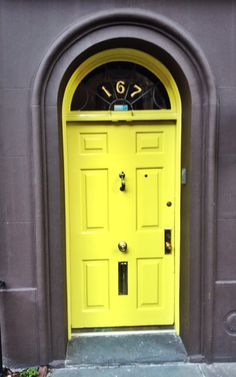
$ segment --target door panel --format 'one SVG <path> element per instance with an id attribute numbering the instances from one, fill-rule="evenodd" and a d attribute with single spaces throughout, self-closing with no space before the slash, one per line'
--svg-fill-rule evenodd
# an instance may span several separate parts
<path id="1" fill-rule="evenodd" d="M 160 193 L 161 169 L 155 169 L 137 169 L 137 189 L 136 193 L 137 197 L 137 230 L 144 230 L 148 228 L 157 229 L 159 226 L 159 222 L 160 210 L 159 206 L 160 200 Z"/>
<path id="2" fill-rule="evenodd" d="M 94 230 L 99 231 L 104 231 L 108 226 L 108 173 L 107 169 L 94 170 L 93 169 L 89 170 L 81 170 L 81 185 L 82 197 L 83 199 L 81 204 L 82 208 L 82 215 L 80 220 L 82 223 L 82 228 L 84 232 Z M 104 193 L 98 196 L 97 193 Z"/>
<path id="3" fill-rule="evenodd" d="M 145 308 L 156 307 L 161 303 L 160 291 L 159 287 L 160 287 L 162 279 L 161 278 L 161 271 L 162 267 L 161 262 L 158 258 L 149 258 L 147 259 L 137 259 L 137 288 L 138 304 L 138 308 Z M 151 281 L 151 286 L 149 285 Z"/>
<path id="4" fill-rule="evenodd" d="M 164 230 L 170 228 L 174 237 L 175 170 L 175 125 L 98 125 L 96 126 L 75 124 L 67 126 L 68 158 L 69 214 L 71 269 L 71 296 L 72 328 L 173 324 L 174 318 L 174 246 L 171 254 L 165 254 Z M 120 252 L 117 244 L 121 241 L 127 242 L 128 247 L 127 252 Z M 125 191 L 120 191 L 122 181 L 119 174 L 125 172 Z M 173 202 L 170 208 L 165 204 L 169 201 Z"/>
<path id="5" fill-rule="evenodd" d="M 91 310 L 95 311 L 100 310 L 107 310 L 109 306 L 109 260 L 91 260 L 87 261 L 83 261 L 83 277 L 82 281 L 83 293 L 83 310 Z"/>

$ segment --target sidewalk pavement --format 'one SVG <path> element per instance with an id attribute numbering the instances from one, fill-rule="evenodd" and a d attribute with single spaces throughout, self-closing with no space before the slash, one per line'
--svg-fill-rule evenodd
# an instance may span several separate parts
<path id="1" fill-rule="evenodd" d="M 71 367 L 59 369 L 55 369 L 48 375 L 52 377 L 236 377 L 236 363 L 219 363 L 209 365 L 205 364 L 175 363 L 174 363 L 160 365 L 143 365 L 100 367 Z"/>

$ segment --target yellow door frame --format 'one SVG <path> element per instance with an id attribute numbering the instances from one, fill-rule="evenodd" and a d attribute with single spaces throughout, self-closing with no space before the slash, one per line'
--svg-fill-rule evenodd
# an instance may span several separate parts
<path id="1" fill-rule="evenodd" d="M 124 48 L 117 48 L 103 51 L 92 56 L 83 62 L 75 71 L 68 82 L 63 98 L 62 109 L 63 143 L 64 159 L 65 208 L 66 224 L 66 251 L 67 273 L 67 291 L 68 313 L 68 338 L 71 339 L 71 307 L 70 290 L 71 286 L 70 279 L 70 226 L 68 176 L 67 153 L 68 148 L 67 141 L 67 124 L 70 123 L 103 121 L 107 122 L 130 121 L 128 122 L 146 120 L 159 121 L 171 121 L 175 123 L 176 131 L 176 153 L 175 200 L 176 204 L 174 221 L 175 225 L 174 237 L 175 253 L 175 328 L 177 333 L 179 333 L 180 327 L 179 309 L 180 279 L 180 200 L 181 178 L 181 137 L 182 115 L 180 94 L 176 84 L 169 70 L 160 62 L 152 56 L 139 50 Z M 74 93 L 79 83 L 92 71 L 99 66 L 109 62 L 114 62 L 116 61 L 123 61 L 132 62 L 143 66 L 157 76 L 164 85 L 170 100 L 170 109 L 156 110 L 141 110 L 120 112 L 112 111 L 71 111 L 71 104 Z"/>

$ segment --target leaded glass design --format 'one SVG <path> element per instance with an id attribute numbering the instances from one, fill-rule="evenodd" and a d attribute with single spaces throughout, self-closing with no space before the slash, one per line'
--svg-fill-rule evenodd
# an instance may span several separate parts
<path id="1" fill-rule="evenodd" d="M 134 63 L 119 61 L 105 64 L 98 67 L 85 77 L 79 84 L 73 96 L 71 107 L 71 111 L 93 111 L 104 110 L 117 111 L 140 110 L 151 110 L 170 109 L 170 102 L 168 94 L 162 82 L 151 72 L 142 66 Z"/>

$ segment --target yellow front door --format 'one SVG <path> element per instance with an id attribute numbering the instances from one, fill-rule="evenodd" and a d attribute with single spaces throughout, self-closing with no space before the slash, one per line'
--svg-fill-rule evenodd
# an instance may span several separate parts
<path id="1" fill-rule="evenodd" d="M 88 125 L 75 122 L 67 125 L 68 164 L 69 224 L 70 234 L 71 306 L 72 328 L 157 325 L 170 325 L 174 323 L 174 221 L 175 199 L 175 161 L 176 129 L 174 124 L 162 123 L 127 123 Z"/>

